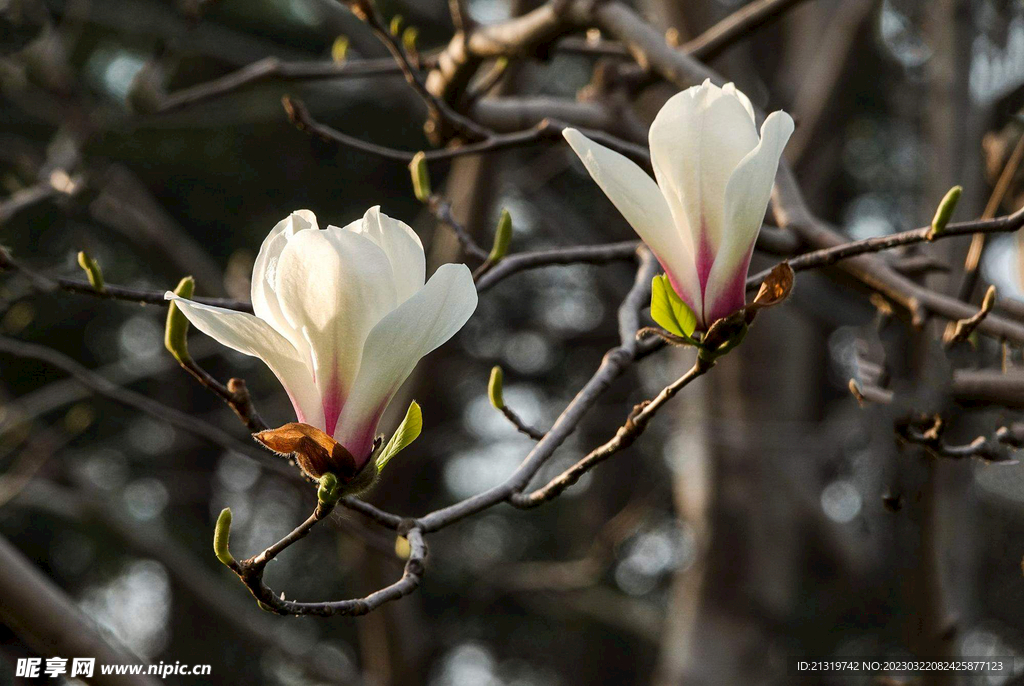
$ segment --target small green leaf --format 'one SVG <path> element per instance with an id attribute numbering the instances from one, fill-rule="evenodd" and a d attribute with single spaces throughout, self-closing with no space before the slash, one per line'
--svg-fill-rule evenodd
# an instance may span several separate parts
<path id="1" fill-rule="evenodd" d="M 696 315 L 690 308 L 676 293 L 672 287 L 667 275 L 659 275 L 654 277 L 652 284 L 651 315 L 655 322 L 671 333 L 689 339 L 691 338 L 696 328 Z"/>
<path id="2" fill-rule="evenodd" d="M 402 450 L 410 445 L 420 434 L 422 430 L 422 415 L 420 406 L 414 400 L 408 408 L 406 416 L 394 434 L 377 457 L 375 463 L 377 471 L 380 472 L 392 458 Z"/>
<path id="3" fill-rule="evenodd" d="M 104 292 L 105 288 L 105 284 L 101 269 L 98 263 L 84 251 L 79 251 L 77 258 L 78 264 L 86 273 L 90 285 L 98 292 Z"/>
<path id="4" fill-rule="evenodd" d="M 930 230 L 927 236 L 928 240 L 932 240 L 937 236 L 943 233 L 957 205 L 962 193 L 962 186 L 954 186 L 945 195 L 939 205 L 933 218 Z"/>
<path id="5" fill-rule="evenodd" d="M 425 153 L 421 151 L 415 154 L 409 165 L 410 173 L 415 196 L 420 202 L 427 202 L 431 195 L 431 183 L 426 161 Z"/>
<path id="6" fill-rule="evenodd" d="M 503 370 L 499 365 L 492 368 L 488 386 L 488 393 L 491 404 L 496 408 L 500 410 L 504 408 L 503 393 Z"/>
<path id="7" fill-rule="evenodd" d="M 350 42 L 347 36 L 341 35 L 336 38 L 332 45 L 331 51 L 332 61 L 337 64 L 341 64 L 346 60 Z"/>
<path id="8" fill-rule="evenodd" d="M 418 37 L 418 30 L 415 26 L 410 26 L 405 28 L 402 34 L 402 42 L 404 47 L 407 52 L 412 53 L 416 52 L 416 44 Z"/>
<path id="9" fill-rule="evenodd" d="M 173 301 L 169 303 L 166 321 L 164 342 L 166 348 L 175 358 L 178 362 L 183 364 L 190 361 L 187 343 L 187 334 L 189 327 L 189 323 L 187 319 Z M 178 296 L 187 299 L 192 297 L 194 290 L 194 282 L 193 277 L 187 276 L 180 281 L 174 292 Z"/>
<path id="10" fill-rule="evenodd" d="M 508 251 L 512 236 L 512 220 L 510 214 L 507 209 L 502 209 L 500 217 L 497 226 L 491 251 L 487 259 L 492 265 L 496 264 L 504 258 Z"/>
<path id="11" fill-rule="evenodd" d="M 224 508 L 220 514 L 216 523 L 214 535 L 214 549 L 216 557 L 226 566 L 231 566 L 235 561 L 229 550 L 229 543 L 230 531 L 232 520 L 232 514 L 230 508 Z"/>

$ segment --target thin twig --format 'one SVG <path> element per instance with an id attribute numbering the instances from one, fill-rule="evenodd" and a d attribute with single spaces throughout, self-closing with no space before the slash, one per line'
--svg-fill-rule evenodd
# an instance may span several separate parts
<path id="1" fill-rule="evenodd" d="M 353 13 L 367 24 L 392 55 L 408 82 L 422 99 L 428 108 L 434 121 L 448 125 L 457 133 L 473 139 L 487 139 L 494 133 L 456 111 L 446 102 L 432 93 L 428 88 L 418 69 L 413 65 L 404 47 L 383 22 L 373 3 L 363 0 L 346 0 Z"/>
<path id="2" fill-rule="evenodd" d="M 508 500 L 514 506 L 526 509 L 536 507 L 555 498 L 572 485 L 593 468 L 613 455 L 629 447 L 643 433 L 650 421 L 660 408 L 691 382 L 705 373 L 713 366 L 714 361 L 698 355 L 697 360 L 688 372 L 660 392 L 656 397 L 635 406 L 626 421 L 617 431 L 613 438 L 581 459 L 571 467 L 552 479 L 545 485 L 529 493 L 514 493 Z"/>
<path id="3" fill-rule="evenodd" d="M 288 62 L 275 57 L 268 57 L 224 76 L 170 93 L 161 100 L 157 112 L 166 112 L 190 106 L 200 102 L 220 97 L 254 83 L 271 79 L 294 81 L 364 78 L 391 75 L 402 76 L 402 69 L 390 58 L 351 60 L 340 63 L 323 61 L 305 62 Z"/>
<path id="4" fill-rule="evenodd" d="M 637 252 L 640 262 L 634 283 L 619 309 L 620 344 L 606 353 L 599 368 L 563 411 L 547 433 L 533 448 L 518 468 L 504 483 L 450 506 L 434 511 L 415 520 L 415 524 L 425 532 L 435 531 L 506 500 L 513 494 L 521 491 L 575 429 L 610 384 L 630 366 L 641 348 L 634 335 L 639 328 L 639 313 L 649 298 L 651 280 L 658 268 L 658 262 L 646 248 L 639 248 Z"/>
<path id="5" fill-rule="evenodd" d="M 636 241 L 625 242 L 602 245 L 558 248 L 548 250 L 520 253 L 507 256 L 480 278 L 477 282 L 478 291 L 483 292 L 505 278 L 521 271 L 549 266 L 579 263 L 597 264 L 634 259 L 635 254 L 640 244 Z"/>
<path id="6" fill-rule="evenodd" d="M 256 459 L 263 465 L 293 477 L 296 472 L 268 453 L 257 449 L 252 443 L 243 441 L 215 426 L 177 409 L 158 402 L 144 395 L 117 385 L 88 369 L 66 355 L 48 347 L 0 336 L 0 352 L 20 357 L 38 360 L 58 368 L 70 374 L 81 383 L 95 392 L 128 407 L 136 409 L 179 428 L 192 436 L 197 436 L 229 450 L 235 451 Z"/>
<path id="7" fill-rule="evenodd" d="M 38 291 L 49 291 L 60 290 L 104 299 L 117 300 L 142 304 L 159 305 L 166 308 L 168 302 L 164 296 L 166 290 L 139 289 L 107 284 L 102 291 L 97 290 L 87 281 L 66 278 L 46 276 L 26 267 L 12 258 L 4 249 L 0 246 L 0 271 L 7 271 L 20 274 L 26 277 Z M 224 298 L 195 297 L 195 302 L 251 313 L 252 307 L 250 302 Z"/>
<path id="8" fill-rule="evenodd" d="M 425 161 L 430 162 L 453 159 L 464 156 L 482 154 L 529 145 L 556 138 L 564 127 L 550 120 L 545 120 L 530 129 L 508 133 L 491 133 L 476 142 L 441 149 L 424 151 Z M 408 164 L 417 153 L 396 149 L 365 141 L 338 131 L 333 128 L 314 119 L 301 101 L 285 95 L 282 102 L 290 120 L 297 128 L 315 135 L 324 140 L 336 143 L 387 159 Z"/>
<path id="9" fill-rule="evenodd" d="M 1024 134 L 1017 142 L 999 177 L 982 213 L 981 219 L 989 219 L 995 216 L 1024 158 Z M 976 285 L 979 273 L 979 269 L 986 242 L 986 237 L 984 233 L 975 233 L 970 244 L 964 263 L 964 270 L 957 291 L 957 298 L 961 300 L 968 300 Z"/>
<path id="10" fill-rule="evenodd" d="M 802 254 L 787 260 L 791 268 L 796 271 L 829 266 L 846 259 L 860 255 L 879 252 L 895 248 L 929 241 L 929 234 L 931 227 L 927 226 L 898 233 L 859 240 Z M 939 239 L 975 233 L 983 234 L 1013 232 L 1024 226 L 1024 208 L 1012 214 L 997 218 L 949 224 L 942 233 L 933 238 Z M 748 289 L 759 285 L 771 270 L 764 270 L 748 277 L 747 282 Z"/>
<path id="11" fill-rule="evenodd" d="M 509 422 L 513 424 L 518 431 L 528 436 L 532 439 L 538 441 L 544 437 L 545 433 L 529 426 L 510 408 L 505 404 L 499 409 Z"/>
<path id="12" fill-rule="evenodd" d="M 805 0 L 756 0 L 747 4 L 693 39 L 683 44 L 682 50 L 690 55 L 705 61 L 711 60 L 722 52 L 758 29 L 781 17 L 784 13 Z"/>
<path id="13" fill-rule="evenodd" d="M 429 198 L 427 206 L 438 221 L 452 229 L 460 245 L 465 253 L 481 261 L 486 260 L 490 253 L 480 246 L 473 238 L 468 231 L 454 216 L 451 204 L 440 196 L 434 195 Z"/>

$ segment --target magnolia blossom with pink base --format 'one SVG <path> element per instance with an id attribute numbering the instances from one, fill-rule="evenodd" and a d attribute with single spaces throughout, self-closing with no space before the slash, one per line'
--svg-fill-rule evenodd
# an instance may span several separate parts
<path id="1" fill-rule="evenodd" d="M 464 264 L 444 264 L 425 283 L 425 257 L 421 242 L 411 227 L 372 208 L 360 219 L 342 228 L 332 226 L 320 231 L 314 214 L 307 210 L 297 211 L 276 225 L 264 241 L 254 266 L 251 290 L 254 315 L 197 303 L 168 293 L 192 324 L 226 346 L 263 360 L 286 389 L 299 420 L 332 435 L 363 466 L 370 457 L 379 421 L 392 398 L 422 357 L 450 339 L 465 323 L 477 307 L 477 292 L 469 269 Z"/>
<path id="2" fill-rule="evenodd" d="M 795 127 L 791 116 L 780 110 L 767 116 L 758 134 L 753 108 L 747 97 L 730 83 L 721 88 L 708 81 L 670 97 L 650 127 L 649 144 L 656 182 L 633 161 L 595 142 L 574 129 L 566 129 L 563 134 L 599 186 L 659 259 L 676 293 L 695 312 L 699 331 L 745 306 L 745 283 L 753 248 L 763 220 L 782 151 Z"/>

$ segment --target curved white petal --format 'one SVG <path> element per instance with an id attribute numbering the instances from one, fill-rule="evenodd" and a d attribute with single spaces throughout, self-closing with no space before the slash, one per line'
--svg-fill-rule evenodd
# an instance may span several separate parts
<path id="1" fill-rule="evenodd" d="M 769 115 L 762 126 L 760 143 L 739 164 L 730 178 L 725 190 L 725 215 L 726 229 L 705 290 L 705 305 L 710 316 L 724 316 L 720 311 L 734 307 L 739 282 L 744 281 L 752 250 L 764 218 L 780 159 L 784 148 L 794 130 L 794 123 L 790 115 L 781 110 Z M 743 305 L 741 293 L 739 307 Z"/>
<path id="2" fill-rule="evenodd" d="M 352 453 L 359 463 L 368 457 L 380 417 L 394 395 L 422 357 L 442 344 L 459 331 L 477 307 L 477 293 L 469 268 L 462 264 L 445 264 L 438 268 L 426 285 L 404 303 L 381 319 L 369 334 L 362 354 L 363 363 L 334 431 L 334 437 Z"/>
<path id="3" fill-rule="evenodd" d="M 331 430 L 346 399 L 359 367 L 364 341 L 375 324 L 397 304 L 391 266 L 383 250 L 371 240 L 357 233 L 336 228 L 325 231 L 301 231 L 292 236 L 279 257 L 274 287 L 284 319 L 308 342 L 311 354 L 313 378 L 323 400 L 326 431 Z"/>
<path id="4" fill-rule="evenodd" d="M 174 302 L 195 327 L 224 345 L 244 354 L 257 357 L 264 361 L 282 384 L 291 399 L 299 421 L 320 427 L 324 424 L 324 419 L 321 400 L 302 355 L 295 349 L 287 339 L 262 320 L 247 313 L 206 305 L 187 300 L 169 292 L 164 296 Z"/>
<path id="5" fill-rule="evenodd" d="M 298 232 L 317 228 L 316 216 L 310 210 L 298 210 L 276 224 L 262 244 L 254 265 L 251 286 L 251 298 L 255 315 L 270 324 L 290 341 L 296 349 L 308 353 L 308 347 L 301 334 L 290 325 L 282 314 L 277 295 L 274 289 L 278 259 L 288 241 Z"/>
<path id="6" fill-rule="evenodd" d="M 737 98 L 747 111 L 750 116 L 751 121 L 756 125 L 756 118 L 753 106 L 747 95 L 738 89 L 732 81 L 723 85 L 722 90 L 726 93 L 732 95 Z"/>
<path id="7" fill-rule="evenodd" d="M 365 236 L 378 245 L 388 257 L 394 276 L 398 302 L 402 303 L 423 286 L 425 281 L 425 256 L 422 244 L 417 234 L 408 225 L 381 212 L 378 205 L 367 210 L 361 222 L 354 222 L 344 228 Z"/>
<path id="8" fill-rule="evenodd" d="M 674 223 L 672 214 L 664 196 L 656 183 L 644 170 L 624 156 L 590 139 L 575 129 L 567 128 L 562 134 L 579 157 L 594 180 L 640 237 L 654 252 L 669 274 L 681 297 L 693 306 L 700 301 L 700 291 L 694 266 L 694 254 L 688 233 L 679 231 Z"/>
<path id="9" fill-rule="evenodd" d="M 691 87 L 669 99 L 659 112 L 650 128 L 649 141 L 655 175 L 680 230 L 690 234 L 702 286 L 711 267 L 710 257 L 716 252 L 721 241 L 724 203 L 724 190 L 730 176 L 740 162 L 758 143 L 757 131 L 747 109 L 750 103 L 741 101 L 734 88 L 726 91 L 706 80 L 701 86 Z"/>

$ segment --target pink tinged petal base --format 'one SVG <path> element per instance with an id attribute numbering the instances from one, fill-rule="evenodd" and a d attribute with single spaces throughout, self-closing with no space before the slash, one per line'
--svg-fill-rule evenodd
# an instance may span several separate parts
<path id="1" fill-rule="evenodd" d="M 369 415 L 361 426 L 342 431 L 342 427 L 338 427 L 336 438 L 355 458 L 357 469 L 362 469 L 369 459 L 373 450 L 373 444 L 377 434 L 377 428 L 390 400 L 390 396 L 383 402 Z"/>
<path id="2" fill-rule="evenodd" d="M 696 311 L 699 329 L 705 330 L 714 319 L 708 317 L 707 284 L 715 259 L 715 255 L 709 239 L 705 221 L 702 216 L 696 258 L 696 269 L 701 295 L 700 309 Z"/>
<path id="3" fill-rule="evenodd" d="M 335 369 L 330 380 L 322 392 L 322 404 L 325 421 L 324 431 L 330 433 L 329 427 L 335 427 L 344 405 L 345 399 L 342 386 L 337 369 Z"/>
<path id="4" fill-rule="evenodd" d="M 705 302 L 706 321 L 708 325 L 719 319 L 727 317 L 740 310 L 746 306 L 746 279 L 751 258 L 749 254 L 736 268 L 732 274 L 727 277 L 726 286 L 721 292 L 720 296 L 713 301 Z"/>
<path id="5" fill-rule="evenodd" d="M 680 282 L 659 256 L 655 255 L 669 279 L 671 286 L 679 297 L 693 310 L 697 317 L 697 331 L 705 331 L 716 320 L 725 318 L 746 306 L 746 282 L 752 251 L 738 264 L 733 272 L 728 275 L 725 287 L 717 298 L 713 300 L 708 298 L 707 284 L 716 259 L 706 235 L 702 233 L 695 266 L 700 287 L 699 301 L 689 297 L 685 289 L 681 286 Z"/>

